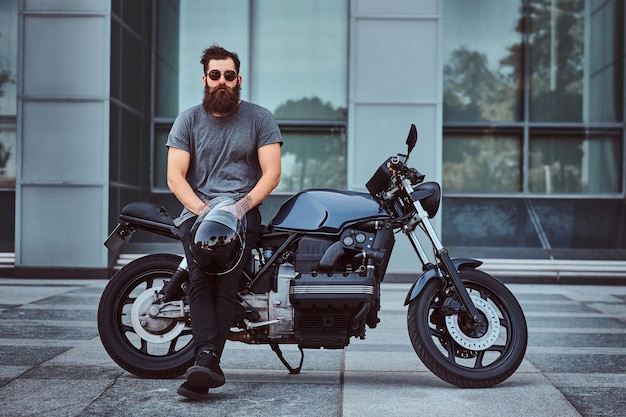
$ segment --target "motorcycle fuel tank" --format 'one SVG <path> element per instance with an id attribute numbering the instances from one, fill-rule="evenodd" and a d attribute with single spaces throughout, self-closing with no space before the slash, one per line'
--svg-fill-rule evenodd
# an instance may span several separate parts
<path id="1" fill-rule="evenodd" d="M 339 233 L 344 225 L 361 221 L 388 218 L 388 213 L 367 193 L 334 190 L 314 189 L 303 191 L 290 198 L 283 204 L 274 218 L 270 223 L 270 227 L 275 230 L 304 231 L 316 231 L 326 233 Z"/>

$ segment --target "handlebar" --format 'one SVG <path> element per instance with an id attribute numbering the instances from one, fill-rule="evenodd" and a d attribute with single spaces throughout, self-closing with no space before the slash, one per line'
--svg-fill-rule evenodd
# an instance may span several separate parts
<path id="1" fill-rule="evenodd" d="M 398 173 L 404 176 L 410 180 L 411 184 L 418 184 L 424 181 L 425 175 L 421 173 L 414 168 L 408 167 L 406 164 L 408 157 L 407 155 L 399 154 L 398 155 L 391 157 L 389 161 L 389 167 L 394 173 Z"/>

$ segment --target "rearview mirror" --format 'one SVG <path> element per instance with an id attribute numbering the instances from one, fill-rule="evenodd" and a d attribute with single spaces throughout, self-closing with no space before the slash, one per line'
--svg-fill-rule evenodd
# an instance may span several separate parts
<path id="1" fill-rule="evenodd" d="M 413 124 L 412 123 L 406 142 L 406 144 L 408 148 L 408 152 L 407 155 L 411 153 L 411 152 L 414 148 L 416 144 L 418 136 L 418 133 L 415 125 Z"/>

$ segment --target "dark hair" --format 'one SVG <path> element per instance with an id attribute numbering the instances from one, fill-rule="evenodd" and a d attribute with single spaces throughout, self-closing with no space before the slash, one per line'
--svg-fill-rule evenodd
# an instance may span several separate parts
<path id="1" fill-rule="evenodd" d="M 212 59 L 221 60 L 230 58 L 234 61 L 237 74 L 240 70 L 240 61 L 238 55 L 223 48 L 216 44 L 215 44 L 210 47 L 204 50 L 200 61 L 203 66 L 203 70 L 205 74 L 208 68 L 209 62 Z"/>

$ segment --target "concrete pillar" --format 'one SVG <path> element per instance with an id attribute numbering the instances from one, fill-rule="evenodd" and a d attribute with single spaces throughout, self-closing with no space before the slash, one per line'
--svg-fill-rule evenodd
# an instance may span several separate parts
<path id="1" fill-rule="evenodd" d="M 111 0 L 37 0 L 20 1 L 19 22 L 18 114 L 17 133 L 18 154 L 16 188 L 16 276 L 37 276 L 43 271 L 72 268 L 91 276 L 95 270 L 104 270 L 107 264 L 107 252 L 98 238 L 107 234 L 108 189 L 110 41 Z"/>
<path id="2" fill-rule="evenodd" d="M 350 66 L 348 146 L 348 185 L 350 189 L 365 190 L 364 186 L 376 168 L 389 156 L 406 150 L 405 142 L 411 123 L 415 124 L 419 133 L 418 144 L 411 157 L 410 164 L 426 175 L 426 180 L 441 182 L 442 148 L 442 66 L 440 49 L 441 37 L 441 0 L 394 0 L 382 2 L 378 0 L 359 0 L 351 2 L 350 21 Z M 396 246 L 387 272 L 409 272 L 420 271 L 421 265 L 403 235 L 398 235 Z M 440 231 L 440 222 L 435 220 L 435 228 Z"/>

